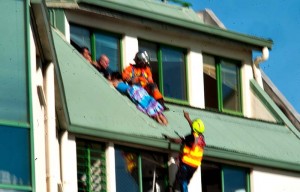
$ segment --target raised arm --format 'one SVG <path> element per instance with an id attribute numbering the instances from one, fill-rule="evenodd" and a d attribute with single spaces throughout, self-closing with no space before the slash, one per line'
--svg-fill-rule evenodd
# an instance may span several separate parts
<path id="1" fill-rule="evenodd" d="M 192 120 L 190 118 L 189 113 L 183 110 L 184 116 L 187 121 L 189 123 L 192 133 L 193 131 L 192 124 Z"/>

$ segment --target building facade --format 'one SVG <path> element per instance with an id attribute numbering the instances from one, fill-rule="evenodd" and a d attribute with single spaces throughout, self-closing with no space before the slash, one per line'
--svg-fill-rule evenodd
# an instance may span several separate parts
<path id="1" fill-rule="evenodd" d="M 193 192 L 260 192 L 265 191 L 280 192 L 284 191 L 295 192 L 300 190 L 300 151 L 300 134 L 296 124 L 277 105 L 278 101 L 268 95 L 259 65 L 268 58 L 268 54 L 272 47 L 272 41 L 234 32 L 226 29 L 210 10 L 197 13 L 191 9 L 156 0 L 24 0 L 7 0 L 1 2 L 2 25 L 1 48 L 2 67 L 0 74 L 2 93 L 0 97 L 0 137 L 2 157 L 0 161 L 0 191 L 72 192 L 77 191 L 89 192 L 93 191 L 126 192 L 167 191 L 174 180 L 176 172 L 176 159 L 180 146 L 167 142 L 161 134 L 175 137 L 189 133 L 190 129 L 183 116 L 182 110 L 188 111 L 192 119 L 201 118 L 206 126 L 205 136 L 207 145 L 201 167 L 195 173 L 189 185 L 189 190 Z M 146 50 L 150 56 L 154 78 L 170 110 L 164 113 L 170 123 L 166 126 L 162 126 L 138 110 L 130 100 L 117 92 L 98 71 L 79 54 L 80 47 L 88 47 L 93 60 L 97 60 L 102 53 L 110 57 L 110 70 L 120 72 L 133 61 L 135 54 L 140 50 Z M 252 58 L 256 52 L 260 53 L 258 57 Z"/>

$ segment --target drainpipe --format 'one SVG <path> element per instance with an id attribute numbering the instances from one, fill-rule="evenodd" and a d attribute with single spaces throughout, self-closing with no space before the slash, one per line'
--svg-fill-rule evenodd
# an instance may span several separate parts
<path id="1" fill-rule="evenodd" d="M 267 60 L 268 60 L 269 56 L 269 51 L 267 47 L 264 47 L 262 50 L 262 55 L 255 58 L 253 62 L 252 67 L 254 78 L 261 87 L 263 87 L 263 85 L 261 75 L 259 68 L 259 64 Z"/>

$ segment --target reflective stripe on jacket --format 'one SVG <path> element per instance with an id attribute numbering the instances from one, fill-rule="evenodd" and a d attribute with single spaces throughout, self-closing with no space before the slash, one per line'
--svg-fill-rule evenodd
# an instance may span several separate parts
<path id="1" fill-rule="evenodd" d="M 127 81 L 131 79 L 138 79 L 138 82 L 144 87 L 149 83 L 153 83 L 152 74 L 151 70 L 148 66 L 144 68 L 140 68 L 134 67 L 131 63 L 129 66 L 124 69 L 122 75 L 123 79 Z"/>
<path id="2" fill-rule="evenodd" d="M 205 144 L 203 146 L 203 141 L 204 143 L 202 136 L 196 136 L 194 133 L 194 137 L 195 139 L 194 144 L 190 147 L 186 145 L 183 147 L 182 156 L 182 162 L 190 166 L 195 167 L 197 167 L 202 164 L 201 163 L 203 155 L 204 148 L 203 150 L 203 148 Z"/>

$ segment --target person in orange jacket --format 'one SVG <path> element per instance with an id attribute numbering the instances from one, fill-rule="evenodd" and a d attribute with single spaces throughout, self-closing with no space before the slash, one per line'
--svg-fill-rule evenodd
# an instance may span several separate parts
<path id="1" fill-rule="evenodd" d="M 163 106 L 165 110 L 169 109 L 165 106 L 163 97 L 157 86 L 154 82 L 152 76 L 152 72 L 150 68 L 150 59 L 146 51 L 138 51 L 140 52 L 136 53 L 135 58 L 134 57 L 135 64 L 131 64 L 123 70 L 122 75 L 123 80 L 129 84 L 134 85 L 139 85 L 141 86 L 153 97 Z"/>
<path id="2" fill-rule="evenodd" d="M 205 127 L 201 119 L 196 119 L 192 121 L 189 116 L 188 112 L 183 111 L 185 119 L 187 120 L 191 129 L 191 133 L 184 137 L 176 138 L 172 138 L 166 135 L 162 135 L 171 142 L 173 142 L 182 145 L 181 152 L 179 157 L 179 161 L 180 160 L 175 182 L 174 181 L 173 190 L 175 192 L 188 192 L 188 185 L 194 173 L 201 164 L 203 155 L 204 149 L 206 145 L 203 133 L 205 132 Z"/>

